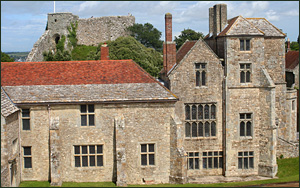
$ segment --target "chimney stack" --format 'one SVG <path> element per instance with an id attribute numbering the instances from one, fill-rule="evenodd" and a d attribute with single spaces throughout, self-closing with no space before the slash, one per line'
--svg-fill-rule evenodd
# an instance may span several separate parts
<path id="1" fill-rule="evenodd" d="M 225 4 L 217 4 L 213 6 L 215 7 L 209 8 L 209 31 L 211 37 L 212 35 L 215 37 L 224 29 L 227 24 L 227 5 Z"/>
<path id="2" fill-rule="evenodd" d="M 176 46 L 175 42 L 172 41 L 172 14 L 168 13 L 166 13 L 165 16 L 165 41 L 163 45 L 163 65 L 165 74 L 167 74 L 174 65 L 175 65 L 176 61 Z"/>
<path id="3" fill-rule="evenodd" d="M 101 56 L 100 60 L 109 60 L 109 46 L 108 48 L 106 43 L 104 43 L 101 47 Z"/>

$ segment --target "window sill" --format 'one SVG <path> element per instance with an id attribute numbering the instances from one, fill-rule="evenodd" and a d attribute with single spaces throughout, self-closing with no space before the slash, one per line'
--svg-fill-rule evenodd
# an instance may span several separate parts
<path id="1" fill-rule="evenodd" d="M 151 168 L 156 168 L 156 166 L 154 165 L 148 165 L 146 166 L 141 166 L 142 169 Z"/>
<path id="2" fill-rule="evenodd" d="M 207 89 L 209 87 L 207 86 L 197 86 L 194 88 L 199 89 Z"/>
<path id="3" fill-rule="evenodd" d="M 217 139 L 217 136 L 212 136 L 214 137 L 185 137 L 185 140 L 202 140 L 213 139 Z"/>
<path id="4" fill-rule="evenodd" d="M 252 140 L 254 138 L 251 136 L 240 136 L 240 139 L 243 140 Z"/>
<path id="5" fill-rule="evenodd" d="M 247 50 L 241 51 L 241 50 L 238 52 L 243 53 L 252 53 L 252 51 L 251 50 Z"/>

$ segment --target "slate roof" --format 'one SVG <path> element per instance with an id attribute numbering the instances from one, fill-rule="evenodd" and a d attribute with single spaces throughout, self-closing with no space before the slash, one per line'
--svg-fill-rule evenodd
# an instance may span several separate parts
<path id="1" fill-rule="evenodd" d="M 10 115 L 19 110 L 13 103 L 9 98 L 4 91 L 2 87 L 1 88 L 1 116 L 2 114 L 5 118 L 6 117 Z"/>
<path id="2" fill-rule="evenodd" d="M 180 48 L 177 52 L 176 55 L 176 63 L 178 64 L 190 50 L 196 43 L 198 41 L 186 41 Z"/>
<path id="3" fill-rule="evenodd" d="M 276 27 L 273 25 L 268 21 L 264 18 L 246 18 L 247 22 L 248 21 L 263 32 L 264 32 L 265 36 L 276 36 L 285 37 L 286 35 Z"/>
<path id="4" fill-rule="evenodd" d="M 284 68 L 289 69 L 295 69 L 295 68 L 299 63 L 299 51 L 290 51 L 285 55 L 286 67 Z"/>
<path id="5" fill-rule="evenodd" d="M 176 101 L 177 97 L 152 77 L 132 60 L 107 60 L 103 61 L 88 61 L 34 62 L 17 62 L 1 63 L 1 70 L 2 76 L 1 83 L 3 88 L 10 98 L 16 104 L 58 103 L 112 102 L 136 101 Z"/>

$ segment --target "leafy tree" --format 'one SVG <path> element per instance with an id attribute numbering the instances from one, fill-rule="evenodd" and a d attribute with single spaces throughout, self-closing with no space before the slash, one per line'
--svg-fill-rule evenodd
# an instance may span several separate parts
<path id="1" fill-rule="evenodd" d="M 299 51 L 299 43 L 297 42 L 291 42 L 290 47 L 292 51 Z"/>
<path id="2" fill-rule="evenodd" d="M 128 29 L 130 32 L 132 37 L 133 37 L 138 41 L 144 45 L 149 48 L 153 48 L 157 51 L 162 51 L 163 40 L 160 40 L 161 36 L 162 33 L 160 31 L 153 27 L 153 25 L 149 23 L 145 23 L 144 25 L 142 24 L 135 24 L 132 26 L 128 27 Z"/>
<path id="3" fill-rule="evenodd" d="M 10 56 L 5 53 L 4 54 L 1 50 L 1 62 L 14 62 L 14 59 L 10 57 Z"/>
<path id="4" fill-rule="evenodd" d="M 62 36 L 56 45 L 56 49 L 62 51 L 64 51 L 64 44 L 66 39 L 65 35 L 62 35 Z"/>
<path id="5" fill-rule="evenodd" d="M 71 54 L 67 51 L 63 51 L 59 50 L 55 53 L 50 52 L 52 51 L 46 52 L 43 53 L 44 59 L 46 61 L 70 61 L 71 59 Z"/>
<path id="6" fill-rule="evenodd" d="M 71 25 L 72 26 L 67 28 L 69 33 L 68 35 L 67 35 L 70 42 L 73 47 L 76 47 L 77 45 L 77 41 L 78 41 L 76 37 L 77 36 L 76 31 L 78 26 L 78 22 L 76 20 L 75 26 L 72 22 Z"/>
<path id="7" fill-rule="evenodd" d="M 197 32 L 191 29 L 184 29 L 178 37 L 175 36 L 176 47 L 177 50 L 183 45 L 186 40 L 199 40 L 200 36 L 202 39 L 204 36 L 202 32 Z"/>

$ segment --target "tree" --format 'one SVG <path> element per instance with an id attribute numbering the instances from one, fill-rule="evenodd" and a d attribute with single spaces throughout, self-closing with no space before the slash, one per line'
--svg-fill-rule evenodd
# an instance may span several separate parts
<path id="1" fill-rule="evenodd" d="M 297 42 L 291 42 L 290 47 L 292 52 L 293 51 L 299 51 L 299 43 Z"/>
<path id="2" fill-rule="evenodd" d="M 1 50 L 1 62 L 14 62 L 14 59 L 10 57 L 10 56 L 5 53 L 4 54 Z"/>
<path id="3" fill-rule="evenodd" d="M 157 51 L 162 51 L 163 40 L 160 40 L 161 36 L 161 32 L 155 28 L 154 28 L 152 24 L 148 23 L 143 24 L 135 24 L 132 26 L 128 27 L 128 29 L 130 32 L 132 37 L 133 37 L 138 41 L 144 45 L 149 48 L 153 48 Z"/>
<path id="4" fill-rule="evenodd" d="M 186 40 L 199 40 L 200 36 L 202 39 L 204 36 L 202 32 L 197 32 L 191 29 L 184 29 L 178 37 L 175 36 L 176 47 L 177 50 L 183 45 Z"/>
<path id="5" fill-rule="evenodd" d="M 55 53 L 50 52 L 52 51 L 45 52 L 43 53 L 44 59 L 44 61 L 69 61 L 71 60 L 71 56 L 69 52 L 67 51 L 56 50 L 58 51 Z"/>

